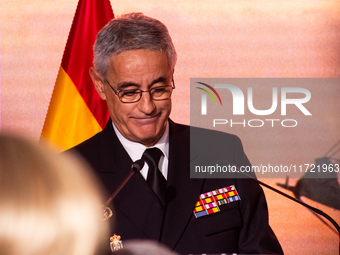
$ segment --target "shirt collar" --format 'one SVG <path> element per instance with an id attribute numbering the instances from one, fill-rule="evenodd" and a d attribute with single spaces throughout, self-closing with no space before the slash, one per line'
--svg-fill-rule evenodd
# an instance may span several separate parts
<path id="1" fill-rule="evenodd" d="M 115 126 L 113 122 L 112 123 L 115 133 L 116 133 L 119 140 L 129 155 L 133 162 L 141 158 L 144 152 L 148 147 L 147 147 L 142 144 L 135 142 L 133 142 L 125 138 L 118 130 Z M 164 133 L 157 143 L 149 148 L 155 147 L 159 148 L 163 153 L 163 154 L 168 160 L 169 154 L 169 122 L 167 122 L 166 129 Z"/>

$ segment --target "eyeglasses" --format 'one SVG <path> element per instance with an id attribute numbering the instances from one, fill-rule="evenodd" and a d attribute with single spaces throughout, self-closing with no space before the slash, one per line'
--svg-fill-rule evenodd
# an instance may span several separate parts
<path id="1" fill-rule="evenodd" d="M 128 89 L 124 90 L 116 91 L 107 80 L 105 80 L 111 88 L 115 94 L 116 95 L 117 95 L 122 103 L 132 103 L 137 102 L 141 99 L 142 95 L 142 93 L 148 92 L 153 100 L 158 101 L 165 100 L 171 97 L 172 92 L 175 88 L 174 79 L 172 83 L 172 85 L 169 85 L 154 87 L 148 90 L 142 91 L 144 90 L 136 89 Z"/>

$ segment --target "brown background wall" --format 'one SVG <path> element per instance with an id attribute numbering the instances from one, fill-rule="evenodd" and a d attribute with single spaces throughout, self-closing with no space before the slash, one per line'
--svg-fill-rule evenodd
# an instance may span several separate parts
<path id="1" fill-rule="evenodd" d="M 167 25 L 173 38 L 179 57 L 175 72 L 176 88 L 173 97 L 173 106 L 172 119 L 178 122 L 190 124 L 189 86 L 191 77 L 232 77 L 236 78 L 253 77 L 265 78 L 274 77 L 310 77 L 315 78 L 324 77 L 340 78 L 340 2 L 331 0 L 270 1 L 260 0 L 211 0 L 161 1 L 155 0 L 145 1 L 119 0 L 111 2 L 115 15 L 136 11 L 159 19 Z M 38 141 L 40 134 L 76 6 L 78 0 L 52 0 L 48 1 L 28 0 L 0 0 L 1 72 L 1 115 L 0 124 L 2 129 L 21 133 Z M 285 254 L 337 254 L 338 236 L 308 211 L 266 190 L 270 211 L 270 221 L 283 246 Z M 317 120 L 316 125 L 323 125 L 324 132 L 318 137 L 310 137 L 318 146 L 311 147 L 306 143 L 307 152 L 298 150 L 309 163 L 316 157 L 321 156 L 339 139 L 339 111 L 334 106 L 339 99 L 339 90 L 322 106 L 331 111 L 324 119 Z M 236 131 L 241 138 L 249 158 L 254 164 L 262 160 L 260 150 L 267 145 L 249 137 L 249 132 Z M 309 200 L 304 199 L 331 215 L 340 223 L 340 212 Z M 294 143 L 293 139 L 279 134 L 274 138 L 278 144 L 285 142 Z M 282 179 L 265 179 L 271 184 L 285 181 Z M 294 178 L 290 184 L 294 186 Z"/>

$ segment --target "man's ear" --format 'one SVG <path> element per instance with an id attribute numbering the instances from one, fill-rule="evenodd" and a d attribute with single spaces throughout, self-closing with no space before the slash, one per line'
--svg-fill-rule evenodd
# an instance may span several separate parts
<path id="1" fill-rule="evenodd" d="M 89 69 L 89 73 L 95 87 L 95 88 L 101 99 L 106 100 L 106 95 L 104 91 L 104 87 L 103 80 L 102 76 L 98 73 L 94 67 L 92 67 Z"/>

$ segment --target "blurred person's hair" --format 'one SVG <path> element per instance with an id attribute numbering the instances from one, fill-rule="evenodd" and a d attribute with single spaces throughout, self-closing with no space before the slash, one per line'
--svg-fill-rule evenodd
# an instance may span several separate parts
<path id="1" fill-rule="evenodd" d="M 160 51 L 166 53 L 169 65 L 173 71 L 177 58 L 176 51 L 166 26 L 158 20 L 144 15 L 141 13 L 130 13 L 128 14 L 122 15 L 117 18 L 113 19 L 98 33 L 94 47 L 94 57 L 93 64 L 98 73 L 105 79 L 107 78 L 107 74 L 110 64 L 110 60 L 112 56 L 115 56 L 125 51 L 134 50 L 141 50 L 139 49 L 154 51 Z"/>
<path id="2" fill-rule="evenodd" d="M 65 154 L 59 154 L 42 145 L 26 139 L 11 135 L 0 135 L 0 254 L 13 255 L 93 255 L 100 251 L 104 241 L 108 235 L 107 222 L 102 221 L 101 207 L 102 195 L 98 181 L 89 171 L 86 165 L 73 155 Z"/>

